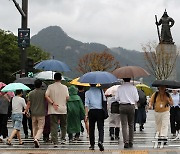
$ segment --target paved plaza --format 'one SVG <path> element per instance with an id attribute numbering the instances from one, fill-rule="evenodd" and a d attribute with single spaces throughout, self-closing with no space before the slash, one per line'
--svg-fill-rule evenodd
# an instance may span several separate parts
<path id="1" fill-rule="evenodd" d="M 142 131 L 139 130 L 139 127 L 137 123 L 136 128 L 134 139 L 134 145 L 132 149 L 127 150 L 123 148 L 124 145 L 122 141 L 122 135 L 120 131 L 120 140 L 117 140 L 111 141 L 109 136 L 108 119 L 106 120 L 105 125 L 105 139 L 104 144 L 105 150 L 104 152 L 100 152 L 96 141 L 95 150 L 93 151 L 88 150 L 89 144 L 89 140 L 86 133 L 82 134 L 81 135 L 81 141 L 78 141 L 71 143 L 68 142 L 68 137 L 65 145 L 63 145 L 59 144 L 57 148 L 54 148 L 52 143 L 44 143 L 42 139 L 40 141 L 40 148 L 36 149 L 34 147 L 33 140 L 30 136 L 28 139 L 24 139 L 23 129 L 21 132 L 24 145 L 19 145 L 18 140 L 13 139 L 12 144 L 11 146 L 7 145 L 4 143 L 0 143 L 0 154 L 21 153 L 26 153 L 30 154 L 37 153 L 47 154 L 49 153 L 72 154 L 76 153 L 77 154 L 91 153 L 118 154 L 128 154 L 132 153 L 136 154 L 148 154 L 146 153 L 155 154 L 164 153 L 173 154 L 180 153 L 180 140 L 172 141 L 171 141 L 161 149 L 155 149 L 153 148 L 154 144 L 152 141 L 154 141 L 155 133 L 155 125 L 153 113 L 155 111 L 151 110 L 147 112 L 147 123 L 143 126 L 146 128 Z M 8 124 L 9 134 L 12 129 L 12 125 L 10 121 Z M 172 136 L 169 132 L 169 138 L 172 138 Z M 97 131 L 96 133 L 96 138 L 97 136 Z"/>

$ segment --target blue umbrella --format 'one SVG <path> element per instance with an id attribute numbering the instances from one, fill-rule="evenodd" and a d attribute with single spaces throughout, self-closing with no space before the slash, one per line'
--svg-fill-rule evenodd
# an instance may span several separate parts
<path id="1" fill-rule="evenodd" d="M 58 60 L 52 59 L 48 60 L 44 60 L 34 66 L 35 69 L 38 69 L 46 71 L 54 71 L 65 72 L 70 71 L 70 68 L 64 63 Z"/>
<path id="2" fill-rule="evenodd" d="M 95 71 L 93 72 L 89 72 L 80 77 L 80 79 L 78 81 L 82 83 L 99 84 L 97 83 L 101 84 L 105 84 L 117 82 L 118 79 L 112 74 L 108 72 L 102 71 Z"/>
<path id="3" fill-rule="evenodd" d="M 0 91 L 5 92 L 12 91 L 21 90 L 25 91 L 28 90 L 32 90 L 30 88 L 22 83 L 11 83 L 7 85 Z"/>

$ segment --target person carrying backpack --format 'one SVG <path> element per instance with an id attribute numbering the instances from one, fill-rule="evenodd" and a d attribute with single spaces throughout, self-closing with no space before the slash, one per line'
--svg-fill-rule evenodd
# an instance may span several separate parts
<path id="1" fill-rule="evenodd" d="M 168 124 L 170 120 L 170 105 L 173 105 L 173 101 L 169 93 L 166 92 L 166 86 L 159 86 L 158 88 L 158 92 L 153 93 L 153 94 L 150 99 L 149 105 L 149 109 L 152 109 L 154 106 L 155 115 L 155 119 L 156 129 L 158 137 L 158 141 L 159 140 L 167 141 L 168 131 Z"/>

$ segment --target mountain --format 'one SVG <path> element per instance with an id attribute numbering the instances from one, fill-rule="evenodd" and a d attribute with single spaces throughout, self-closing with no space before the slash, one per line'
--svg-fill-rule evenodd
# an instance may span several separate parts
<path id="1" fill-rule="evenodd" d="M 35 45 L 48 52 L 49 52 L 54 59 L 60 60 L 64 62 L 70 67 L 72 71 L 71 72 L 64 74 L 66 75 L 73 78 L 82 75 L 76 70 L 77 68 L 78 62 L 81 57 L 86 54 L 94 51 L 97 52 L 101 52 L 105 50 L 109 52 L 119 61 L 121 66 L 132 65 L 140 66 L 146 69 L 146 67 L 144 57 L 144 53 L 142 52 L 137 51 L 133 50 L 128 50 L 121 47 L 113 48 L 110 49 L 105 45 L 97 43 L 84 43 L 80 41 L 74 39 L 70 37 L 63 31 L 61 27 L 55 26 L 52 26 L 45 28 L 40 31 L 36 35 L 32 36 L 31 40 L 31 44 Z M 151 83 L 155 79 L 152 77 L 149 77 L 144 79 L 147 83 Z M 177 74 L 179 77 L 180 73 L 178 70 L 177 70 Z M 177 64 L 177 69 L 180 63 Z"/>

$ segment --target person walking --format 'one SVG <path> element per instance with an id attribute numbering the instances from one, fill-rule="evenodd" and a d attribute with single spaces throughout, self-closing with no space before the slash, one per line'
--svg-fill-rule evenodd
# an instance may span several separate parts
<path id="1" fill-rule="evenodd" d="M 124 148 L 132 148 L 133 146 L 134 128 L 135 107 L 135 103 L 137 103 L 139 99 L 138 92 L 135 86 L 133 86 L 130 82 L 131 78 L 123 78 L 124 82 L 119 88 L 118 86 L 117 92 L 115 96 L 115 100 L 119 102 L 119 109 L 121 122 L 123 139 L 124 144 Z"/>
<path id="2" fill-rule="evenodd" d="M 70 86 L 69 89 L 69 99 L 67 103 L 67 131 L 69 138 L 69 142 L 73 142 L 73 135 L 75 132 L 75 136 L 74 140 L 79 140 L 81 128 L 81 120 L 84 119 L 85 115 L 85 110 L 81 99 L 77 94 L 78 91 L 76 87 L 74 86 Z"/>
<path id="3" fill-rule="evenodd" d="M 29 91 L 27 106 L 25 113 L 26 112 L 29 110 L 30 107 L 31 112 L 32 122 L 33 136 L 34 140 L 35 148 L 39 148 L 39 141 L 42 135 L 44 127 L 45 121 L 45 90 L 43 90 L 41 89 L 42 83 L 42 81 L 38 79 L 34 81 L 34 83 L 35 89 L 30 92 Z"/>
<path id="4" fill-rule="evenodd" d="M 115 140 L 119 140 L 120 125 L 120 121 L 119 106 L 119 102 L 115 101 L 115 96 L 117 88 L 116 90 L 114 89 L 113 88 L 111 94 L 109 94 L 105 92 L 105 93 L 107 100 L 109 115 L 109 131 L 110 139 L 112 140 L 117 139 Z"/>
<path id="5" fill-rule="evenodd" d="M 174 135 L 172 136 L 176 136 L 180 129 L 180 93 L 179 95 L 178 90 L 174 89 L 173 88 L 171 96 L 174 104 L 172 104 L 174 105 L 170 107 L 170 119 L 171 133 Z"/>
<path id="6" fill-rule="evenodd" d="M 7 140 L 7 145 L 11 145 L 11 142 L 14 136 L 17 135 L 17 137 L 19 140 L 19 145 L 25 144 L 22 141 L 20 133 L 22 122 L 23 114 L 25 114 L 21 111 L 26 108 L 26 105 L 25 100 L 26 99 L 22 98 L 23 94 L 23 91 L 21 90 L 16 90 L 16 97 L 15 95 L 12 99 L 12 118 L 13 130 L 10 136 Z"/>
<path id="7" fill-rule="evenodd" d="M 156 136 L 157 136 L 159 141 L 167 141 L 168 131 L 168 124 L 170 120 L 170 105 L 173 105 L 173 101 L 172 98 L 169 93 L 166 92 L 166 86 L 159 86 L 158 89 L 158 91 L 154 93 L 153 94 L 150 99 L 149 105 L 149 109 L 152 109 L 154 107 L 155 122 L 156 126 L 156 132 L 157 130 Z"/>
<path id="8" fill-rule="evenodd" d="M 102 107 L 102 97 L 105 101 L 106 99 L 104 93 L 102 90 L 96 87 L 96 84 L 90 84 L 90 86 L 91 86 L 89 90 L 85 92 L 85 107 L 86 115 L 85 120 L 88 120 L 89 118 L 89 133 L 90 145 L 89 149 L 92 150 L 94 150 L 95 140 L 95 124 L 97 121 L 97 126 L 99 134 L 98 144 L 100 151 L 104 151 L 103 140 L 104 142 L 104 115 Z M 103 94 L 103 98 L 102 96 Z"/>
<path id="9" fill-rule="evenodd" d="M 62 76 L 61 73 L 56 73 L 54 74 L 54 78 L 55 82 L 53 84 L 49 85 L 46 91 L 45 96 L 49 104 L 48 105 L 48 114 L 50 114 L 50 123 L 51 139 L 54 145 L 54 147 L 57 147 L 58 141 L 58 120 L 60 119 L 61 137 L 61 144 L 65 144 L 66 141 L 65 136 L 66 138 L 67 124 L 67 102 L 69 98 L 69 94 L 67 86 L 61 84 L 61 80 Z"/>
<path id="10" fill-rule="evenodd" d="M 78 88 L 78 94 L 80 97 L 83 103 L 84 107 L 85 110 L 85 91 L 83 86 L 77 86 Z M 87 134 L 87 138 L 89 138 L 89 124 L 88 120 L 83 119 L 84 121 Z M 81 124 L 81 132 L 83 133 L 84 132 L 84 128 L 82 124 L 82 121 Z"/>
<path id="11" fill-rule="evenodd" d="M 6 92 L 0 92 L 0 142 L 4 142 L 5 140 L 8 136 L 7 122 L 8 120 L 8 109 L 10 105 L 10 98 Z M 3 88 L 5 87 L 1 87 L 0 91 Z"/>
<path id="12" fill-rule="evenodd" d="M 137 123 L 139 123 L 139 129 L 141 132 L 144 128 L 144 123 L 146 123 L 146 108 L 145 110 L 147 103 L 147 101 L 146 96 L 144 92 L 144 91 L 139 89 L 138 91 L 139 97 L 139 101 L 137 103 L 138 110 L 137 111 Z"/>

